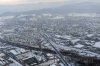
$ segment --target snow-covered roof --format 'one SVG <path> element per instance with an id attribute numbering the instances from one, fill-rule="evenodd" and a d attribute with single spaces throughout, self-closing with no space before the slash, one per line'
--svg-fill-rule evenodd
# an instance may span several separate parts
<path id="1" fill-rule="evenodd" d="M 9 51 L 15 55 L 17 55 L 19 53 L 14 50 L 11 50 Z"/>
<path id="2" fill-rule="evenodd" d="M 71 40 L 73 42 L 71 43 L 75 43 L 81 40 L 79 39 L 75 39 Z"/>
<path id="3" fill-rule="evenodd" d="M 85 47 L 83 46 L 85 45 L 78 44 L 73 47 L 80 48 Z"/>
<path id="4" fill-rule="evenodd" d="M 63 16 L 58 16 L 51 18 L 52 19 L 65 19 L 65 17 Z"/>
<path id="5" fill-rule="evenodd" d="M 92 34 L 88 34 L 87 37 L 92 37 L 94 35 Z"/>
<path id="6" fill-rule="evenodd" d="M 56 37 L 61 38 L 67 39 L 71 39 L 71 36 L 67 35 L 62 35 L 64 36 L 59 35 L 55 35 Z"/>
<path id="7" fill-rule="evenodd" d="M 93 46 L 99 48 L 100 48 L 100 42 L 96 42 Z"/>

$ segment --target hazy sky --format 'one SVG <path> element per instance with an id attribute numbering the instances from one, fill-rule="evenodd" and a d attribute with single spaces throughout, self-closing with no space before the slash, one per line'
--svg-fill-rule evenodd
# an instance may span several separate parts
<path id="1" fill-rule="evenodd" d="M 100 0 L 4 0 L 0 0 L 0 5 L 13 5 L 26 4 L 33 4 L 46 3 L 55 3 L 60 2 L 58 3 L 62 2 L 65 2 L 66 1 L 66 3 L 70 3 L 81 2 L 99 2 L 100 4 Z"/>
<path id="2" fill-rule="evenodd" d="M 45 8 L 52 7 L 60 6 L 66 4 L 78 3 L 85 2 L 95 2 L 100 3 L 100 0 L 0 0 L 0 13 L 9 12 L 13 12 L 11 11 L 17 12 L 31 10 L 41 9 Z"/>
<path id="3" fill-rule="evenodd" d="M 70 0 L 0 0 L 0 5 L 13 5 L 26 4 L 34 4 L 47 3 L 52 3 L 63 2 L 67 1 L 66 2 Z"/>

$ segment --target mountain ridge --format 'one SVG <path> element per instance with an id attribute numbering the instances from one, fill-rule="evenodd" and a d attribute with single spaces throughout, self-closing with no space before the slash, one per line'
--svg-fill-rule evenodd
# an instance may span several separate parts
<path id="1" fill-rule="evenodd" d="M 51 8 L 47 8 L 35 10 L 31 10 L 22 12 L 16 12 L 18 13 L 14 12 L 7 12 L 1 15 L 7 14 L 5 15 L 9 14 L 7 15 L 14 14 L 31 14 L 35 13 L 36 14 L 47 13 L 51 13 L 56 14 L 57 13 L 61 14 L 68 13 L 74 13 L 72 12 L 77 13 L 100 13 L 100 4 L 98 3 L 89 2 L 85 2 L 83 3 L 79 3 L 69 4 L 65 4 L 61 6 L 57 7 L 52 8 L 54 7 Z"/>

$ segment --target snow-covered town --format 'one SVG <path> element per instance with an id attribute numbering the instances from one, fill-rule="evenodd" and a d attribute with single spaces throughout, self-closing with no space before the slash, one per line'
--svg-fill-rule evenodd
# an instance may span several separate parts
<path id="1" fill-rule="evenodd" d="M 0 0 L 0 66 L 100 66 L 100 1 L 98 0 Z"/>
<path id="2" fill-rule="evenodd" d="M 70 66 L 91 66 L 91 64 L 94 66 L 99 66 L 100 64 L 100 40 L 99 25 L 100 27 L 99 20 L 100 17 L 98 16 L 90 17 L 92 16 L 69 16 L 69 14 L 64 15 L 56 14 L 55 15 L 51 14 L 19 14 L 21 15 L 13 16 L 15 15 L 7 16 L 1 16 L 0 19 L 0 65 L 3 66 L 67 66 L 65 65 Z M 85 23 L 86 21 L 86 25 Z"/>

